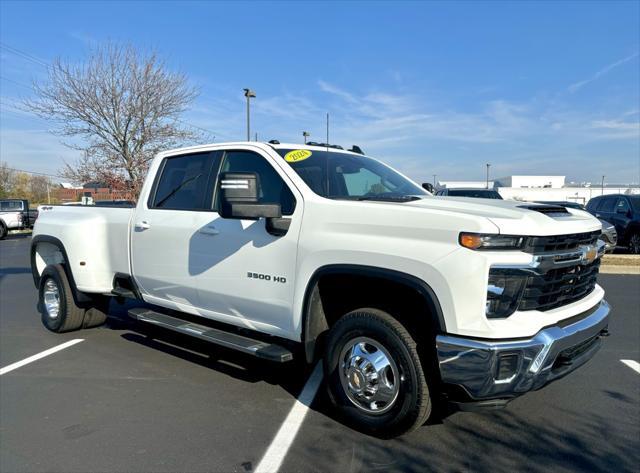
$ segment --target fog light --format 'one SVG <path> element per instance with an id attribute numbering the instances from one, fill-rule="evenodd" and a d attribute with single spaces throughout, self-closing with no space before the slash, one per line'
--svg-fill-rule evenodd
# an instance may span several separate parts
<path id="1" fill-rule="evenodd" d="M 505 318 L 512 314 L 517 308 L 528 276 L 524 274 L 515 273 L 511 270 L 506 270 L 498 268 L 492 268 L 489 273 L 487 289 L 486 314 L 487 318 Z"/>
<path id="2" fill-rule="evenodd" d="M 495 378 L 496 382 L 508 382 L 512 380 L 516 373 L 518 368 L 519 360 L 519 355 L 514 353 L 508 354 L 499 354 L 497 363 L 496 372 L 496 376 Z"/>

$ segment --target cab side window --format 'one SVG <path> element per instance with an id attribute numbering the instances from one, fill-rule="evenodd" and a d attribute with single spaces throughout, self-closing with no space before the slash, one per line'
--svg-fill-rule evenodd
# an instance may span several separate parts
<path id="1" fill-rule="evenodd" d="M 610 213 L 614 212 L 614 208 L 616 203 L 616 199 L 614 198 L 609 197 L 605 197 L 598 207 L 598 211 L 603 212 Z"/>
<path id="2" fill-rule="evenodd" d="M 212 170 L 212 153 L 198 153 L 167 158 L 163 164 L 150 207 L 157 209 L 188 210 L 203 210 L 210 209 L 211 199 L 211 191 L 208 185 L 210 174 Z"/>
<path id="3" fill-rule="evenodd" d="M 618 198 L 618 199 L 615 211 L 618 213 L 626 214 L 629 210 L 629 205 L 627 201 L 624 197 L 623 197 Z"/>
<path id="4" fill-rule="evenodd" d="M 263 204 L 270 203 L 280 203 L 282 215 L 291 215 L 295 209 L 296 201 L 294 195 L 284 181 L 268 161 L 260 155 L 250 151 L 239 150 L 235 151 L 227 151 L 224 156 L 220 172 L 250 172 L 258 174 L 259 184 L 259 203 Z M 218 207 L 219 199 L 216 197 L 216 210 Z"/>

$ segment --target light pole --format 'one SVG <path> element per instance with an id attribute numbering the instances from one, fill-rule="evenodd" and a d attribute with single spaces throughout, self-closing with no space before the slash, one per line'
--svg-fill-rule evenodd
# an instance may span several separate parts
<path id="1" fill-rule="evenodd" d="M 436 184 L 436 176 L 438 175 L 434 174 L 433 175 L 433 186 L 435 190 Z"/>
<path id="2" fill-rule="evenodd" d="M 487 163 L 486 166 L 486 188 L 489 189 L 489 171 L 491 164 Z"/>
<path id="3" fill-rule="evenodd" d="M 255 98 L 256 96 L 255 92 L 248 88 L 244 88 L 246 89 L 243 89 L 245 93 L 244 94 L 247 100 L 247 107 L 246 111 L 247 115 L 246 117 L 247 121 L 247 141 L 250 141 L 250 100 L 251 98 Z"/>
<path id="4" fill-rule="evenodd" d="M 307 143 L 307 139 L 310 135 L 311 136 L 309 132 L 305 131 L 302 132 L 302 133 L 304 141 L 304 145 L 305 144 Z"/>
<path id="5" fill-rule="evenodd" d="M 602 175 L 601 188 L 601 195 L 604 195 L 604 187 L 605 175 Z"/>

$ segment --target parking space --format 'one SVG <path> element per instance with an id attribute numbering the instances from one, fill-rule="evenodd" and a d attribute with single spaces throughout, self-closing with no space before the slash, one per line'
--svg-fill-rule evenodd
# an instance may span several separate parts
<path id="1" fill-rule="evenodd" d="M 126 307 L 113 306 L 107 327 L 59 335 L 44 330 L 36 310 L 36 295 L 28 265 L 28 237 L 14 237 L 0 243 L 0 368 L 76 338 L 85 340 L 0 376 L 0 471 L 254 471 L 280 431 L 290 433 L 298 427 L 297 435 L 284 435 L 277 451 L 284 459 L 279 471 L 481 471 L 544 470 L 637 471 L 640 460 L 640 374 L 622 360 L 640 361 L 640 276 L 602 275 L 601 282 L 613 307 L 612 333 L 595 359 L 570 376 L 515 401 L 505 410 L 476 413 L 453 413 L 398 440 L 379 440 L 359 433 L 333 419 L 321 390 L 308 412 L 303 403 L 292 418 L 292 408 L 310 373 L 298 365 L 273 365 L 186 338 L 134 324 L 126 318 Z"/>

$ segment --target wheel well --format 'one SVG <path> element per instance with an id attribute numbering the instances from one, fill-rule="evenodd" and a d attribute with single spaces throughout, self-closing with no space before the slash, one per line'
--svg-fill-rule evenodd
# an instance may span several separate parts
<path id="1" fill-rule="evenodd" d="M 46 266 L 54 264 L 65 264 L 65 258 L 60 248 L 55 244 L 48 242 L 39 242 L 34 245 L 34 259 L 35 267 L 34 269 L 37 273 L 38 278 L 41 275 Z"/>
<path id="2" fill-rule="evenodd" d="M 38 235 L 32 239 L 31 254 L 31 264 L 32 274 L 35 286 L 39 289 L 40 280 L 40 276 L 46 267 L 51 264 L 62 264 L 73 293 L 76 304 L 86 303 L 93 300 L 90 296 L 78 290 L 72 273 L 68 263 L 68 258 L 63 244 L 56 238 L 44 235 Z"/>
<path id="3" fill-rule="evenodd" d="M 388 313 L 401 322 L 412 335 L 418 344 L 432 345 L 432 341 L 437 333 L 443 332 L 445 328 L 440 306 L 434 293 L 424 282 L 414 277 L 393 271 L 357 268 L 353 270 L 330 270 L 314 276 L 307 292 L 304 315 L 304 342 L 307 361 L 312 362 L 318 354 L 319 349 L 322 345 L 325 334 L 338 319 L 350 311 L 364 307 L 380 309 Z"/>

